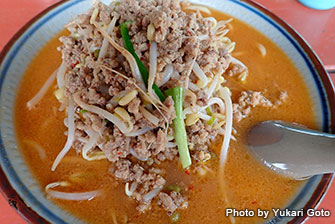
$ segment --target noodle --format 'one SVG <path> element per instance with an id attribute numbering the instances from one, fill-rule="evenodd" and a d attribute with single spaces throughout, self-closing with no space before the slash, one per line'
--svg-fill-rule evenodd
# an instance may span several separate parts
<path id="1" fill-rule="evenodd" d="M 106 156 L 104 155 L 100 155 L 88 156 L 88 152 L 93 148 L 96 146 L 100 136 L 100 133 L 96 132 L 93 131 L 89 132 L 88 131 L 89 139 L 84 146 L 82 150 L 82 154 L 83 158 L 89 161 L 96 160 L 106 159 Z"/>
<path id="2" fill-rule="evenodd" d="M 34 106 L 38 104 L 47 92 L 50 87 L 56 78 L 58 69 L 57 70 L 53 72 L 53 73 L 47 80 L 39 91 L 32 99 L 28 101 L 26 105 L 30 111 Z"/>
<path id="3" fill-rule="evenodd" d="M 233 112 L 231 99 L 230 96 L 230 91 L 226 88 L 222 88 L 221 90 L 226 106 L 226 113 L 225 130 L 224 139 L 221 147 L 220 158 L 220 166 L 224 167 L 225 162 L 227 158 L 227 155 L 232 132 Z"/>
<path id="4" fill-rule="evenodd" d="M 140 107 L 139 109 L 140 111 L 146 119 L 156 126 L 157 126 L 159 122 L 159 118 L 158 118 L 145 109 L 144 107 Z"/>
<path id="5" fill-rule="evenodd" d="M 190 81 L 189 82 L 188 86 L 190 90 L 195 91 L 199 91 L 200 89 L 197 85 Z"/>
<path id="6" fill-rule="evenodd" d="M 101 59 L 105 57 L 107 52 L 109 42 L 108 41 L 106 38 L 104 38 L 99 54 L 98 58 Z M 110 34 L 113 30 L 115 26 L 116 22 L 118 18 L 117 17 L 113 17 L 112 21 L 111 22 L 108 27 L 107 32 L 107 34 Z"/>
<path id="7" fill-rule="evenodd" d="M 169 64 L 170 65 L 168 65 L 165 67 L 162 81 L 160 82 L 158 86 L 160 87 L 167 83 L 168 82 L 172 76 L 172 75 L 174 71 L 173 66 Z"/>
<path id="8" fill-rule="evenodd" d="M 122 133 L 127 133 L 131 132 L 132 128 L 132 127 L 130 124 L 128 128 L 125 123 L 121 121 L 118 117 L 112 114 L 107 111 L 100 108 L 96 106 L 90 105 L 87 104 L 80 100 L 80 94 L 79 92 L 75 94 L 74 95 L 74 101 L 82 108 L 89 111 L 97 114 L 103 117 L 108 120 L 114 124 L 119 128 Z"/>
<path id="9" fill-rule="evenodd" d="M 70 99 L 68 109 L 68 134 L 66 143 L 64 147 L 61 151 L 57 156 L 52 166 L 51 170 L 54 172 L 60 162 L 67 153 L 71 148 L 74 141 L 75 136 L 74 135 L 75 131 L 74 112 L 74 104 L 73 99 Z"/>
<path id="10" fill-rule="evenodd" d="M 72 52 L 63 51 L 63 58 L 78 62 L 71 67 L 66 67 L 64 59 L 56 75 L 58 88 L 55 92 L 56 98 L 62 103 L 61 108 L 67 109 L 68 136 L 64 147 L 57 156 L 52 166 L 53 172 L 72 147 L 81 153 L 83 161 L 107 159 L 112 165 L 111 171 L 116 179 L 123 181 L 125 194 L 130 198 L 136 200 L 141 205 L 150 206 L 151 201 L 156 197 L 160 200 L 165 197 L 174 197 L 167 191 L 161 192 L 166 182 L 164 166 L 160 166 L 162 161 L 175 159 L 178 155 L 183 169 L 188 168 L 193 162 L 197 165 L 193 167 L 200 176 L 207 175 L 208 166 L 198 165 L 212 159 L 211 148 L 202 146 L 210 143 L 219 135 L 223 135 L 220 157 L 220 167 L 224 167 L 227 157 L 230 140 L 234 138 L 232 131 L 233 116 L 231 94 L 227 87 L 222 87 L 225 75 L 234 74 L 226 64 L 231 57 L 231 63 L 241 66 L 244 71 L 239 73 L 238 79 L 245 80 L 248 71 L 246 66 L 230 54 L 235 49 L 235 43 L 225 36 L 229 31 L 227 24 L 232 20 L 218 21 L 212 17 L 203 19 L 199 12 L 211 13 L 206 7 L 192 5 L 186 8 L 196 11 L 194 24 L 206 27 L 202 31 L 192 27 L 181 31 L 182 38 L 176 53 L 166 50 L 156 23 L 152 21 L 127 21 L 122 14 L 106 19 L 103 3 L 96 2 L 94 8 L 84 22 L 79 20 L 68 27 L 71 32 L 72 48 L 80 50 Z M 98 195 L 100 191 L 90 191 L 79 193 L 68 193 L 51 190 L 52 188 L 69 186 L 69 182 L 55 182 L 46 186 L 46 191 L 49 196 L 63 200 L 89 200 Z M 222 51 L 226 54 L 226 60 L 210 61 L 222 57 Z M 173 45 L 174 44 L 170 37 L 163 40 Z M 141 33 L 135 30 L 140 26 L 144 28 Z M 119 10 L 116 3 L 113 10 Z M 121 39 L 116 40 L 121 32 Z M 183 200 L 182 192 L 178 194 Z M 179 204 L 174 210 L 183 206 Z M 195 41 L 197 45 L 189 45 Z M 65 79 L 66 72 L 69 76 Z M 154 84 L 159 81 L 158 86 Z"/>
<path id="11" fill-rule="evenodd" d="M 220 74 L 216 74 L 213 80 L 212 81 L 212 82 L 209 88 L 208 87 L 207 95 L 207 99 L 209 99 L 212 95 L 216 87 L 219 82 L 219 80 Z"/>
<path id="12" fill-rule="evenodd" d="M 134 137 L 145 134 L 146 133 L 154 129 L 152 128 L 147 127 L 140 129 L 136 131 L 129 133 L 124 134 L 129 137 Z"/>
<path id="13" fill-rule="evenodd" d="M 80 193 L 68 193 L 51 190 L 51 188 L 54 188 L 58 186 L 66 186 L 70 185 L 66 182 L 56 182 L 48 184 L 45 188 L 46 194 L 54 198 L 64 200 L 78 201 L 91 200 L 94 198 L 98 195 L 99 195 L 99 191 L 95 190 L 95 191 L 84 192 Z"/>
<path id="14" fill-rule="evenodd" d="M 45 159 L 46 157 L 45 149 L 42 148 L 37 142 L 30 140 L 24 140 L 24 144 L 25 143 L 33 148 L 38 152 L 41 159 Z"/>
<path id="15" fill-rule="evenodd" d="M 248 72 L 248 70 L 246 66 L 239 60 L 233 57 L 231 57 L 231 63 L 236 64 L 237 64 L 243 67 L 246 72 Z"/>
<path id="16" fill-rule="evenodd" d="M 129 185 L 128 181 L 125 185 L 125 192 L 128 197 L 132 196 L 137 187 L 137 185 L 138 185 L 136 181 L 132 183 L 130 187 L 130 188 L 129 190 Z"/>
<path id="17" fill-rule="evenodd" d="M 143 158 L 139 156 L 138 155 L 133 148 L 130 148 L 130 154 L 133 156 L 137 159 L 141 161 L 143 161 L 143 162 L 148 160 L 148 158 Z"/>
<path id="18" fill-rule="evenodd" d="M 207 107 L 211 106 L 211 105 L 215 104 L 219 105 L 221 112 L 224 113 L 225 111 L 225 105 L 221 99 L 217 97 L 214 97 L 209 100 L 207 105 L 200 108 L 200 111 L 205 111 Z"/>
<path id="19" fill-rule="evenodd" d="M 267 53 L 267 51 L 264 45 L 259 43 L 258 42 L 257 46 L 263 58 L 264 57 L 265 57 Z"/>
<path id="20" fill-rule="evenodd" d="M 203 6 L 195 5 L 191 5 L 184 8 L 187 10 L 196 11 L 201 11 L 199 12 L 205 13 L 211 15 L 211 12 L 207 7 Z"/>
<path id="21" fill-rule="evenodd" d="M 137 64 L 135 59 L 130 52 L 116 43 L 109 35 L 98 23 L 95 22 L 93 23 L 95 26 L 104 37 L 105 38 L 110 42 L 112 46 L 118 50 L 127 60 L 128 61 L 132 71 L 132 73 L 139 84 L 142 90 L 144 90 L 146 89 L 140 72 Z"/>
<path id="22" fill-rule="evenodd" d="M 157 188 L 156 188 L 152 190 L 143 196 L 143 200 L 147 202 L 152 200 L 162 189 L 163 188 L 159 187 Z"/>
<path id="23" fill-rule="evenodd" d="M 57 75 L 57 84 L 59 89 L 63 88 L 64 86 L 65 80 L 64 82 L 66 70 L 66 65 L 64 61 L 62 61 L 62 63 L 58 70 Z"/>
<path id="24" fill-rule="evenodd" d="M 201 84 L 200 88 L 206 87 L 208 83 L 208 79 L 204 72 L 201 69 L 197 62 L 194 62 L 193 69 L 193 71 L 198 78 L 202 81 L 202 86 Z"/>
<path id="25" fill-rule="evenodd" d="M 148 87 L 148 95 L 152 97 L 154 97 L 153 91 L 152 87 L 154 83 L 157 70 L 157 43 L 154 41 L 152 41 L 150 45 L 149 56 L 149 70 Z"/>

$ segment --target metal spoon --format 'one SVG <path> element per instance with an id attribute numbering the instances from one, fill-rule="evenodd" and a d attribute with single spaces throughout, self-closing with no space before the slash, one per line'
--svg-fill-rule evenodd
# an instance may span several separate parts
<path id="1" fill-rule="evenodd" d="M 335 135 L 325 133 L 308 129 L 295 124 L 291 124 L 280 121 L 266 121 L 256 125 L 249 130 L 247 137 L 247 145 L 256 158 L 273 170 L 286 176 L 298 179 L 303 179 L 318 174 L 330 173 L 335 172 Z"/>

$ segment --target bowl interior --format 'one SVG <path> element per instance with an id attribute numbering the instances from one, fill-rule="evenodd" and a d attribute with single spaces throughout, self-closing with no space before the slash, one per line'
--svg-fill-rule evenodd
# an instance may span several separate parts
<path id="1" fill-rule="evenodd" d="M 64 25 L 78 14 L 85 12 L 91 5 L 91 1 L 77 0 L 67 1 L 51 9 L 32 24 L 14 43 L 7 52 L 2 53 L 3 59 L 0 68 L 0 136 L 0 164 L 11 185 L 24 201 L 28 207 L 30 207 L 45 219 L 52 223 L 82 223 L 82 221 L 63 210 L 46 198 L 30 172 L 18 148 L 17 140 L 14 132 L 13 119 L 13 111 L 17 88 L 24 72 L 32 59 L 44 45 L 54 36 L 63 29 Z M 243 1 L 233 0 L 224 1 L 218 0 L 207 1 L 203 0 L 191 0 L 195 3 L 204 4 L 233 16 L 245 22 L 258 30 L 278 45 L 288 56 L 293 62 L 303 76 L 308 87 L 314 104 L 319 129 L 327 132 L 331 131 L 331 111 L 327 94 L 326 89 L 313 62 L 306 52 L 310 50 L 302 47 L 292 34 L 280 25 L 268 14 L 266 14 L 256 6 Z M 299 210 L 307 205 L 314 206 L 322 196 L 327 187 L 331 177 L 330 175 L 323 176 L 315 176 L 310 179 L 306 183 L 297 194 L 288 207 L 293 210 Z M 286 223 L 292 221 L 294 217 L 275 217 L 268 223 Z"/>

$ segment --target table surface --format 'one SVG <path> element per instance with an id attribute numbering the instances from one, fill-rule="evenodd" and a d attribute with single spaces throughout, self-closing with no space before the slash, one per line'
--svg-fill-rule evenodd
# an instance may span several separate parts
<path id="1" fill-rule="evenodd" d="M 320 11 L 310 9 L 300 4 L 294 0 L 255 0 L 272 11 L 284 20 L 300 33 L 315 51 L 329 71 L 335 71 L 335 9 Z M 0 0 L 0 30 L 2 30 L 0 37 L 0 51 L 13 35 L 29 20 L 38 13 L 59 0 Z M 327 218 L 322 217 L 318 218 L 314 217 L 309 219 L 305 224 L 324 224 L 335 223 L 335 183 L 332 183 L 329 190 L 318 208 L 319 209 L 323 208 L 332 211 L 331 217 Z M 1 195 L 0 198 L 0 219 L 2 224 L 23 224 L 25 222 L 15 211 Z M 335 84 L 335 73 L 331 77 Z"/>

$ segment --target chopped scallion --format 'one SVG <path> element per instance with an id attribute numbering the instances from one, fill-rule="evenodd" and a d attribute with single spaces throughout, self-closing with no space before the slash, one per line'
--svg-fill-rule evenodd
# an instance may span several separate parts
<path id="1" fill-rule="evenodd" d="M 211 158 L 212 159 L 216 158 L 216 154 L 214 152 L 210 152 Z"/>
<path id="2" fill-rule="evenodd" d="M 125 22 L 120 25 L 121 33 L 125 48 L 132 54 L 135 59 L 138 66 L 144 83 L 147 88 L 148 85 L 148 81 L 149 73 L 148 71 L 142 62 L 139 58 L 134 49 L 128 30 L 128 25 L 132 23 L 132 21 L 128 21 L 126 22 Z M 154 85 L 152 87 L 156 94 L 162 102 L 164 102 L 166 98 L 162 92 L 156 84 L 152 84 Z"/>
<path id="3" fill-rule="evenodd" d="M 212 114 L 210 107 L 208 107 L 204 110 L 206 110 L 207 114 L 211 116 Z"/>
<path id="4" fill-rule="evenodd" d="M 174 132 L 179 154 L 180 159 L 182 166 L 184 169 L 189 167 L 192 163 L 188 147 L 187 139 L 187 135 L 185 125 L 183 113 L 183 94 L 184 90 L 183 87 L 176 87 L 174 88 L 169 89 L 164 93 L 168 96 L 171 96 L 174 102 L 174 105 L 176 114 L 176 118 L 173 120 Z"/>
<path id="5" fill-rule="evenodd" d="M 170 217 L 171 222 L 174 223 L 175 223 L 179 221 L 179 213 L 175 212 L 176 213 L 173 213 Z"/>
<path id="6" fill-rule="evenodd" d="M 87 110 L 83 109 L 82 108 L 79 112 L 82 114 L 87 113 L 85 112 L 89 112 Z"/>
<path id="7" fill-rule="evenodd" d="M 168 185 L 166 188 L 167 191 L 171 191 L 180 192 L 181 189 L 180 186 L 171 184 L 172 185 Z"/>
<path id="8" fill-rule="evenodd" d="M 216 118 L 214 117 L 216 116 L 211 116 L 211 117 L 207 122 L 208 125 L 212 125 L 214 122 Z"/>
<path id="9" fill-rule="evenodd" d="M 94 57 L 97 58 L 98 58 L 100 53 L 100 49 L 96 49 L 94 52 Z"/>

